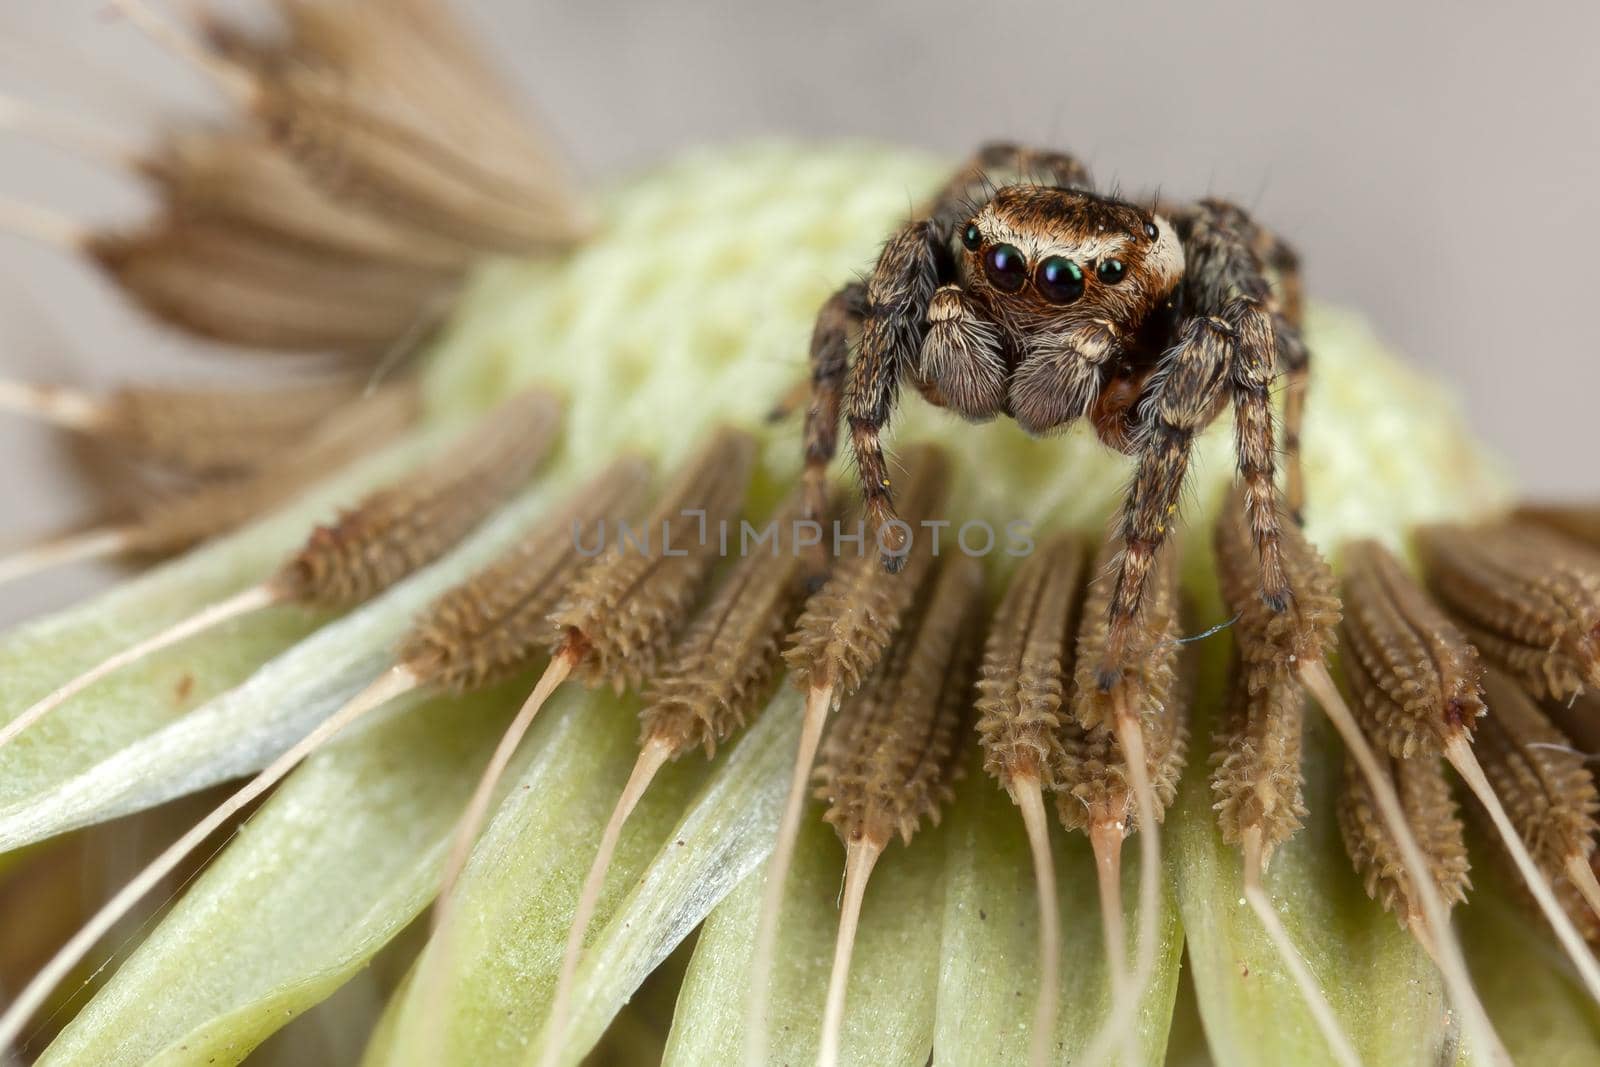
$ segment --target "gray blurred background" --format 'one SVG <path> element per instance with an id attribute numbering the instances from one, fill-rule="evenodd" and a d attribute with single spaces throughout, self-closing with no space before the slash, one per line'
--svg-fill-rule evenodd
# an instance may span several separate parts
<path id="1" fill-rule="evenodd" d="M 1532 491 L 1600 496 L 1591 429 L 1600 388 L 1600 345 L 1594 335 L 1600 219 L 1600 5 L 1573 3 L 1093 3 L 818 2 L 792 3 L 454 0 L 587 177 L 604 180 L 650 164 L 687 145 L 764 135 L 886 139 L 958 156 L 983 139 L 1006 137 L 1063 146 L 1086 158 L 1101 181 L 1184 196 L 1211 193 L 1242 201 L 1301 248 L 1313 295 L 1362 309 L 1385 337 L 1457 386 L 1473 419 Z M 207 87 L 92 0 L 11 0 L 0 7 L 0 92 L 70 109 L 132 141 L 162 113 L 209 106 Z M 95 274 L 54 252 L 0 235 L 0 375 L 87 382 L 215 371 L 188 342 L 145 326 Z M 0 195 L 106 221 L 138 211 L 142 200 L 135 185 L 0 131 Z M 0 540 L 11 543 L 70 521 L 83 510 L 47 433 L 0 417 Z M 0 592 L 0 624 L 104 579 L 86 569 Z"/>

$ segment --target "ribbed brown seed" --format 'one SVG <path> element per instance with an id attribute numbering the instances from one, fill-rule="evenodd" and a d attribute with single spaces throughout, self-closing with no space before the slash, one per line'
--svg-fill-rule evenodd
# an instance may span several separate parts
<path id="1" fill-rule="evenodd" d="M 914 536 L 908 557 L 898 575 L 889 573 L 882 566 L 869 530 L 865 551 L 838 559 L 826 584 L 805 606 L 784 656 L 793 684 L 802 689 L 833 684 L 835 702 L 856 688 L 876 663 L 901 625 L 919 590 L 934 567 L 930 537 Z M 905 452 L 907 474 L 900 486 L 901 515 L 916 531 L 919 520 L 933 518 L 946 497 L 949 464 L 941 451 L 921 444 Z"/>
<path id="2" fill-rule="evenodd" d="M 1097 684 L 1096 669 L 1108 635 L 1108 610 L 1115 578 L 1114 563 L 1121 546 L 1114 540 L 1103 545 L 1084 596 L 1075 651 L 1075 688 L 1070 716 L 1065 717 L 1058 733 L 1060 754 L 1053 775 L 1058 813 L 1065 827 L 1087 831 L 1096 824 L 1120 824 L 1131 829 L 1136 819 L 1127 764 L 1116 736 L 1114 695 L 1126 699 L 1144 734 L 1149 772 L 1161 815 L 1172 802 L 1186 754 L 1188 700 L 1179 683 L 1180 639 L 1175 545 L 1164 551 L 1152 573 L 1145 607 L 1128 662 L 1134 663 L 1119 692 L 1104 694 Z"/>
<path id="3" fill-rule="evenodd" d="M 1055 796 L 1058 815 L 1065 828 L 1087 832 L 1096 825 L 1121 824 L 1129 833 L 1137 828 L 1137 812 L 1127 766 L 1114 732 L 1103 728 L 1086 731 L 1072 719 L 1063 721 L 1060 758 L 1055 773 Z M 1177 696 L 1162 707 L 1164 713 L 1148 720 L 1144 729 L 1148 770 L 1156 798 L 1158 822 L 1174 800 L 1187 756 L 1188 700 Z"/>
<path id="4" fill-rule="evenodd" d="M 413 422 L 417 407 L 417 393 L 411 385 L 384 388 L 341 409 L 336 418 L 325 420 L 307 439 L 247 476 L 211 484 L 185 494 L 153 500 L 128 531 L 130 551 L 162 554 L 177 551 L 234 528 L 287 502 L 301 491 L 359 457 L 381 447 Z"/>
<path id="5" fill-rule="evenodd" d="M 830 804 L 825 816 L 845 843 L 864 840 L 882 846 L 897 832 L 908 843 L 924 818 L 937 825 L 941 809 L 952 797 L 952 784 L 960 761 L 959 740 L 972 706 L 972 682 L 978 654 L 984 588 L 982 566 L 965 555 L 946 557 L 931 591 L 926 593 L 888 652 L 861 687 L 844 705 L 822 748 L 816 770 L 816 795 Z"/>
<path id="6" fill-rule="evenodd" d="M 1343 552 L 1345 618 L 1340 626 L 1344 646 L 1343 669 L 1365 732 L 1397 758 L 1440 754 L 1447 743 L 1471 731 L 1484 710 L 1480 689 L 1481 668 L 1476 651 L 1446 613 L 1434 604 L 1389 551 L 1374 541 L 1361 541 L 1347 545 Z"/>
<path id="7" fill-rule="evenodd" d="M 1600 685 L 1600 555 L 1559 534 L 1526 523 L 1504 522 L 1477 527 L 1435 526 L 1419 530 L 1418 539 L 1430 589 L 1461 622 L 1464 632 L 1485 657 L 1511 674 L 1538 696 L 1565 700 L 1588 686 Z"/>
<path id="8" fill-rule="evenodd" d="M 541 522 L 499 558 L 460 585 L 443 594 L 420 616 L 403 642 L 397 659 L 429 684 L 457 692 L 470 691 L 516 675 L 544 656 L 559 634 L 549 616 L 561 602 L 571 581 L 591 562 L 580 554 L 577 532 L 599 522 L 611 523 L 621 516 L 632 516 L 646 498 L 652 466 L 642 458 L 628 456 L 614 462 L 576 493 L 559 511 Z"/>
<path id="9" fill-rule="evenodd" d="M 1398 761 L 1380 752 L 1375 755 L 1392 779 L 1407 822 L 1427 861 L 1430 874 L 1446 906 L 1463 901 L 1470 886 L 1464 832 L 1440 759 L 1429 755 Z M 1414 929 L 1424 921 L 1423 911 L 1399 851 L 1387 829 L 1368 781 L 1351 758 L 1346 759 L 1336 813 L 1346 850 L 1370 897 L 1378 900 L 1386 910 L 1393 912 L 1403 927 Z"/>
<path id="10" fill-rule="evenodd" d="M 645 690 L 645 707 L 641 713 L 642 741 L 661 740 L 675 756 L 699 745 L 710 758 L 717 744 L 742 727 L 764 700 L 781 665 L 782 642 L 793 622 L 803 596 L 802 553 L 794 544 L 795 522 L 801 517 L 801 497 L 797 492 L 772 516 L 778 533 L 770 555 L 757 550 L 742 558 L 688 628 Z"/>
<path id="11" fill-rule="evenodd" d="M 123 455 L 192 475 L 236 474 L 264 463 L 304 438 L 316 425 L 361 395 L 362 383 L 346 378 L 311 384 L 259 389 L 193 389 L 137 386 L 121 388 L 107 398 L 104 418 L 91 428 L 95 436 L 115 446 Z"/>
<path id="12" fill-rule="evenodd" d="M 1248 691 L 1253 694 L 1270 685 L 1280 684 L 1304 662 L 1322 662 L 1335 645 L 1335 630 L 1340 620 L 1340 603 L 1332 570 L 1296 524 L 1287 524 L 1283 530 L 1281 544 L 1284 571 L 1295 599 L 1284 611 L 1275 611 L 1260 598 L 1259 563 L 1243 507 L 1241 489 L 1236 489 L 1222 508 L 1215 531 L 1214 550 L 1219 584 L 1225 604 L 1237 617 L 1232 627 Z"/>
<path id="13" fill-rule="evenodd" d="M 744 431 L 724 427 L 684 467 L 661 496 L 644 525 L 640 546 L 620 537 L 579 576 L 552 617 L 563 644 L 584 652 L 573 673 L 591 687 L 608 682 L 617 690 L 639 685 L 654 668 L 692 608 L 718 559 L 720 524 L 736 525 L 755 455 L 756 439 Z"/>
<path id="14" fill-rule="evenodd" d="M 1481 726 L 1475 749 L 1487 778 L 1541 871 L 1552 882 L 1561 882 L 1565 863 L 1574 855 L 1590 856 L 1596 827 L 1595 814 L 1600 805 L 1595 783 L 1584 757 L 1537 707 L 1531 697 L 1511 678 L 1492 668 L 1485 676 L 1485 690 L 1489 711 Z"/>
<path id="15" fill-rule="evenodd" d="M 1215 738 L 1211 784 L 1221 834 L 1225 842 L 1242 848 L 1246 830 L 1259 830 L 1264 855 L 1268 855 L 1297 831 L 1308 811 L 1303 799 L 1302 738 L 1306 697 L 1292 678 L 1264 686 L 1250 694 L 1241 662 L 1235 655 L 1230 671 L 1227 700 Z"/>
<path id="16" fill-rule="evenodd" d="M 1058 536 L 1043 544 L 1019 566 L 991 621 L 977 688 L 978 731 L 985 754 L 985 770 L 1005 785 L 1020 776 L 1037 779 L 1049 789 L 1061 757 L 1060 738 L 1067 681 L 1073 673 L 1078 611 L 1087 560 L 1081 541 L 1071 536 Z"/>
<path id="17" fill-rule="evenodd" d="M 364 602 L 448 551 L 527 482 L 555 438 L 561 407 L 554 394 L 532 389 L 507 400 L 468 430 L 438 458 L 399 482 L 370 494 L 331 525 L 318 526 L 297 554 L 280 570 L 273 583 L 287 595 L 302 603 L 339 609 Z"/>
<path id="18" fill-rule="evenodd" d="M 1126 661 L 1132 664 L 1122 691 L 1135 715 L 1149 730 L 1158 729 L 1173 694 L 1180 640 L 1177 571 L 1178 550 L 1175 543 L 1164 551 L 1151 572 L 1145 610 L 1130 641 Z M 1101 662 L 1108 635 L 1109 610 L 1116 574 L 1114 564 L 1122 548 L 1118 541 L 1108 541 L 1102 548 L 1090 572 L 1092 576 L 1084 596 L 1075 651 L 1075 691 L 1072 702 L 1072 716 L 1084 730 L 1115 729 L 1115 693 L 1102 692 L 1096 680 L 1096 669 Z"/>
<path id="19" fill-rule="evenodd" d="M 1514 513 L 1517 519 L 1541 525 L 1557 531 L 1593 549 L 1600 550 L 1600 505 L 1535 505 L 1520 508 Z"/>

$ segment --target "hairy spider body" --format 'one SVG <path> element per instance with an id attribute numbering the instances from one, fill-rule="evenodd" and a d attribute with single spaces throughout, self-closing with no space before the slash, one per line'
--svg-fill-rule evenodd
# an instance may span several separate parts
<path id="1" fill-rule="evenodd" d="M 841 288 L 820 310 L 812 343 L 812 397 L 805 434 L 808 518 L 821 520 L 826 504 L 825 469 L 835 453 L 841 413 L 848 425 L 869 521 L 878 529 L 890 570 L 903 560 L 908 528 L 897 522 L 881 438 L 905 382 L 933 403 L 975 422 L 1006 414 L 1033 435 L 1058 431 L 1086 418 L 1104 443 L 1139 460 L 1121 518 L 1122 553 L 1110 609 L 1111 632 L 1098 680 L 1109 689 L 1123 671 L 1129 633 L 1142 608 L 1150 568 L 1173 527 L 1195 437 L 1231 404 L 1245 505 L 1260 559 L 1262 596 L 1280 611 L 1293 601 L 1280 560 L 1275 434 L 1269 389 L 1280 373 L 1287 377 L 1284 449 L 1288 463 L 1288 511 L 1298 520 L 1301 492 L 1298 453 L 1308 355 L 1299 335 L 1299 269 L 1292 250 L 1233 205 L 1215 200 L 1149 209 L 1094 191 L 1085 168 L 1070 156 L 991 144 L 954 175 L 924 213 L 891 235 L 868 278 Z"/>

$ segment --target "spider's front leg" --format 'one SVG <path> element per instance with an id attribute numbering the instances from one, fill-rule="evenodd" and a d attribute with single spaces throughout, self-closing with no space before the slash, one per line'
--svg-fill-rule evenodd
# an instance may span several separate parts
<path id="1" fill-rule="evenodd" d="M 1221 314 L 1188 320 L 1181 333 L 1179 344 L 1166 358 L 1153 395 L 1149 398 L 1136 476 L 1124 510 L 1122 526 L 1124 549 L 1111 602 L 1108 641 L 1096 681 L 1106 692 L 1115 686 L 1130 660 L 1130 640 L 1143 606 L 1148 576 L 1174 522 L 1195 439 L 1231 395 L 1234 409 L 1239 474 L 1245 485 L 1246 508 L 1260 560 L 1263 599 L 1276 610 L 1284 610 L 1293 599 L 1281 562 L 1279 514 L 1274 479 L 1274 440 L 1269 388 L 1274 375 L 1272 319 L 1258 300 L 1248 295 L 1231 298 Z"/>
<path id="2" fill-rule="evenodd" d="M 891 483 L 880 437 L 893 411 L 901 375 L 916 368 L 926 328 L 928 309 L 938 283 L 935 226 L 929 221 L 908 223 L 888 241 L 868 281 L 859 349 L 850 370 L 845 403 L 853 450 L 861 483 L 869 529 L 877 531 L 886 569 L 899 571 L 909 546 L 909 533 L 894 511 Z"/>
<path id="3" fill-rule="evenodd" d="M 843 386 L 849 363 L 850 331 L 863 315 L 866 293 L 865 285 L 854 281 L 834 293 L 818 312 L 810 345 L 810 401 L 804 426 L 802 519 L 820 529 L 827 517 L 828 494 L 827 469 L 837 451 L 838 426 Z M 829 568 L 824 539 L 820 536 L 803 571 L 808 590 L 814 592 L 826 578 Z"/>

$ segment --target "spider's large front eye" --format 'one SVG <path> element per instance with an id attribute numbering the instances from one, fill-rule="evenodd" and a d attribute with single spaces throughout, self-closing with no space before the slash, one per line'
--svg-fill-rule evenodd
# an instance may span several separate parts
<path id="1" fill-rule="evenodd" d="M 1096 273 L 1103 284 L 1114 285 L 1121 281 L 1125 275 L 1125 266 L 1123 262 L 1117 259 L 1108 258 L 1100 262 Z"/>
<path id="2" fill-rule="evenodd" d="M 1027 279 L 1027 269 L 1025 257 L 1017 248 L 1008 244 L 1000 244 L 993 247 L 984 258 L 985 271 L 991 283 L 997 288 L 1007 292 L 1015 292 L 1023 286 Z"/>
<path id="3" fill-rule="evenodd" d="M 1051 256 L 1041 261 L 1035 273 L 1035 285 L 1047 301 L 1058 304 L 1068 304 L 1078 299 L 1084 293 L 1084 272 L 1075 261 L 1059 256 Z"/>
<path id="4" fill-rule="evenodd" d="M 982 235 L 976 223 L 968 223 L 962 235 L 962 243 L 967 250 L 975 252 L 979 249 L 982 243 Z"/>

